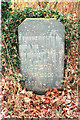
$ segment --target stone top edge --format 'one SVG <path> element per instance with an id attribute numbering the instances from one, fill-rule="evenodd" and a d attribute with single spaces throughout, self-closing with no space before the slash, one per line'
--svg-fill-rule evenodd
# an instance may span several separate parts
<path id="1" fill-rule="evenodd" d="M 29 19 L 57 19 L 55 18 L 27 18 L 24 20 Z"/>
<path id="2" fill-rule="evenodd" d="M 19 28 L 22 24 L 28 20 L 32 20 L 30 21 L 37 20 L 53 20 L 57 21 L 63 25 L 64 26 L 62 23 L 55 18 L 27 18 L 17 27 Z"/>
<path id="3" fill-rule="evenodd" d="M 54 20 L 58 20 L 55 18 L 26 18 L 23 22 L 27 20 L 50 20 L 48 19 L 52 20 L 50 19 Z"/>

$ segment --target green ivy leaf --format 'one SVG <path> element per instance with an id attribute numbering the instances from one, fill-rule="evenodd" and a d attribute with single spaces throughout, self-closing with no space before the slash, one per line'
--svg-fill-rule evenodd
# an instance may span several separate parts
<path id="1" fill-rule="evenodd" d="M 18 75 L 18 78 L 22 78 L 22 74 L 20 72 Z"/>
<path id="2" fill-rule="evenodd" d="M 55 113 L 59 114 L 58 110 L 56 109 L 55 108 Z"/>

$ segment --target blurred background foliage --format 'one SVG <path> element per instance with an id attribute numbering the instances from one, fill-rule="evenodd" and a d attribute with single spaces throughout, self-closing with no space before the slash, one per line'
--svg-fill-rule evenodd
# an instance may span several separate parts
<path id="1" fill-rule="evenodd" d="M 15 9 L 19 9 L 24 10 L 25 7 L 29 7 L 36 8 L 41 7 L 52 10 L 53 9 L 58 10 L 63 13 L 68 14 L 76 14 L 77 17 L 79 17 L 79 1 L 75 2 L 68 2 L 69 1 L 67 0 L 67 2 L 63 2 L 64 1 L 60 2 L 58 2 L 62 0 L 52 0 L 56 2 L 38 2 L 40 0 L 37 0 L 37 2 L 30 2 L 26 2 L 26 0 L 11 0 L 12 4 L 11 6 L 13 10 Z"/>

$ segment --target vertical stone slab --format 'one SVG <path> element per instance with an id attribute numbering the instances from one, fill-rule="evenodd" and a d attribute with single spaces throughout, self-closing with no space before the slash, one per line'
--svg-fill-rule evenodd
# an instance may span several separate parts
<path id="1" fill-rule="evenodd" d="M 44 91 L 48 89 L 49 88 L 59 87 L 61 83 L 61 80 L 63 80 L 64 70 L 64 46 L 65 30 L 64 25 L 55 19 L 49 19 L 43 18 L 39 19 L 29 18 L 23 21 L 18 28 L 19 47 L 19 54 L 21 59 L 20 68 L 21 72 L 26 79 L 25 86 L 26 86 L 28 90 L 39 91 Z"/>

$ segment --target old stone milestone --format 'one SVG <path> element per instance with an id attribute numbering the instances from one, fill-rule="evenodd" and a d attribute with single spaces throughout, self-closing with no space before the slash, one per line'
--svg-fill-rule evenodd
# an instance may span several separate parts
<path id="1" fill-rule="evenodd" d="M 55 19 L 51 18 L 52 19 L 42 18 L 38 19 L 34 18 L 27 18 L 20 24 L 18 28 L 19 46 L 19 54 L 21 59 L 20 68 L 22 75 L 26 78 L 25 85 L 28 90 L 31 90 L 39 92 L 41 91 L 42 92 L 46 91 L 49 88 L 60 87 L 61 83 L 61 80 L 63 80 L 64 74 L 64 48 L 65 30 L 64 25 Z"/>

